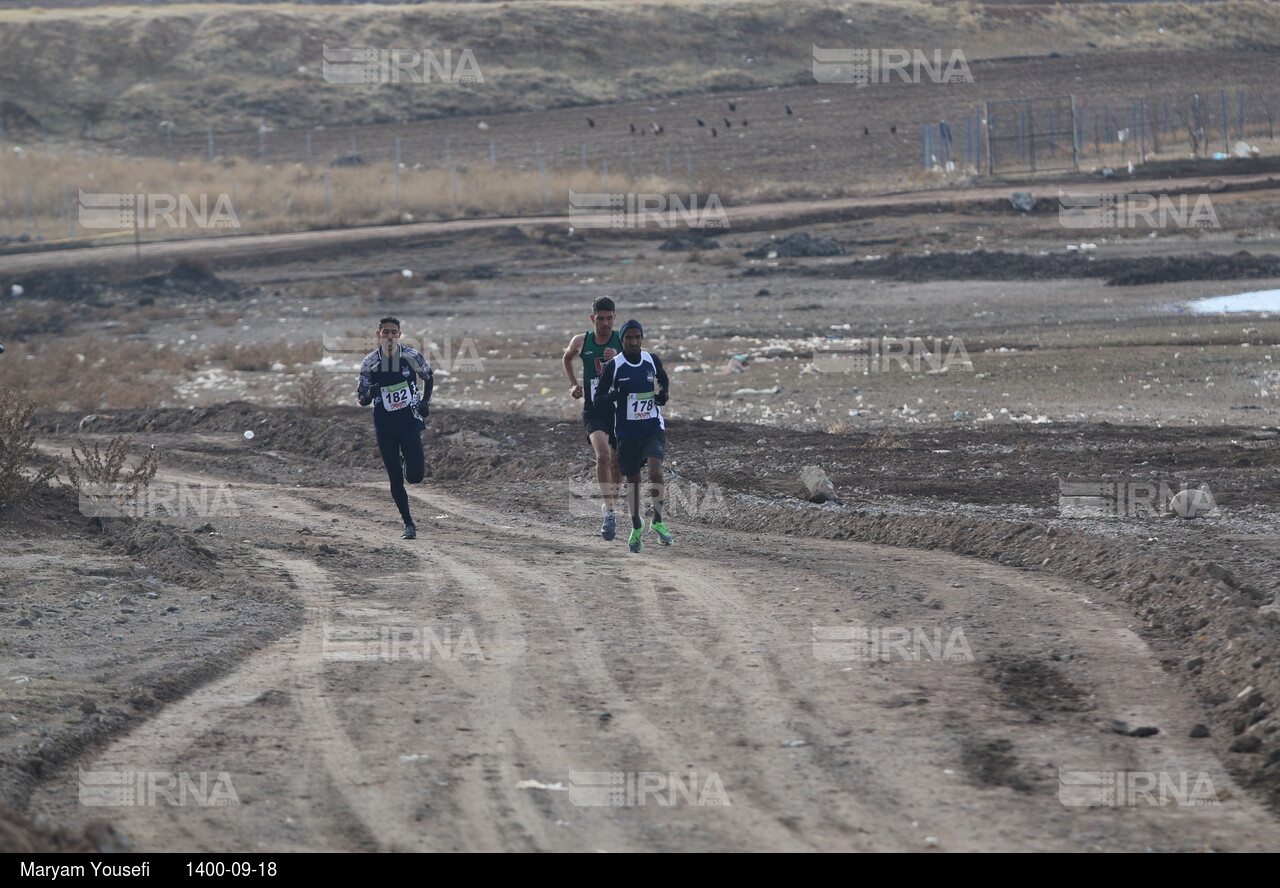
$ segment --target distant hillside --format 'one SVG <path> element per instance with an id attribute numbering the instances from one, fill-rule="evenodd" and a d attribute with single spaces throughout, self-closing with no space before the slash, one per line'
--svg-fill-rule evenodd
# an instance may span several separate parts
<path id="1" fill-rule="evenodd" d="M 0 109 L 8 138 L 80 134 L 88 121 L 102 137 L 118 136 L 126 125 L 151 129 L 168 120 L 179 132 L 218 131 L 379 122 L 663 97 L 677 94 L 812 82 L 812 48 L 895 47 L 962 51 L 969 60 L 1060 52 L 1068 55 L 1154 49 L 1276 49 L 1280 44 L 1280 5 L 1259 0 L 1247 2 L 995 7 L 890 0 L 846 2 L 715 0 L 518 0 L 506 3 L 434 3 L 410 6 L 196 5 L 0 10 Z M 324 47 L 432 51 L 440 67 L 418 66 L 433 82 L 353 84 L 328 82 L 321 76 Z M 470 50 L 479 82 L 445 83 L 438 78 L 448 48 L 455 73 L 463 50 Z"/>

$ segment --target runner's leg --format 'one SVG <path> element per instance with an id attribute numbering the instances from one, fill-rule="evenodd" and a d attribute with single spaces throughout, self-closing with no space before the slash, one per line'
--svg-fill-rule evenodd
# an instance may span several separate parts
<path id="1" fill-rule="evenodd" d="M 653 522 L 663 524 L 663 508 L 665 487 L 663 481 L 662 459 L 649 456 L 648 463 L 651 496 L 653 512 Z"/>
<path id="2" fill-rule="evenodd" d="M 638 529 L 644 527 L 641 516 L 640 493 L 640 472 L 635 473 L 637 474 L 627 477 L 628 485 L 627 496 L 628 494 L 628 503 L 631 513 L 633 529 Z"/>
<path id="3" fill-rule="evenodd" d="M 603 503 L 607 512 L 615 512 L 618 493 L 618 478 L 613 477 L 617 468 L 616 453 L 610 447 L 608 433 L 602 429 L 590 432 L 589 439 L 595 455 L 597 480 L 600 488 Z"/>
<path id="4" fill-rule="evenodd" d="M 425 475 L 425 457 L 421 432 L 400 439 L 400 447 L 403 455 L 406 481 L 410 484 L 421 483 Z"/>
<path id="5" fill-rule="evenodd" d="M 377 443 L 389 478 L 392 496 L 405 525 L 412 523 L 408 503 L 408 499 L 401 462 L 401 441 L 396 435 L 377 434 Z"/>

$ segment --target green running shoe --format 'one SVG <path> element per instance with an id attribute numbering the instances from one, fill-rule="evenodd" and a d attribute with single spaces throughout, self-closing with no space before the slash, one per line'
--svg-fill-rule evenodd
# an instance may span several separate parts
<path id="1" fill-rule="evenodd" d="M 629 548 L 632 553 L 637 553 L 641 552 L 643 545 L 642 539 L 641 539 L 644 528 L 643 523 L 640 528 L 632 529 L 628 543 Z"/>
<path id="2" fill-rule="evenodd" d="M 661 522 L 653 522 L 650 527 L 657 533 L 661 545 L 666 546 L 672 545 L 673 539 L 672 535 L 666 525 Z"/>

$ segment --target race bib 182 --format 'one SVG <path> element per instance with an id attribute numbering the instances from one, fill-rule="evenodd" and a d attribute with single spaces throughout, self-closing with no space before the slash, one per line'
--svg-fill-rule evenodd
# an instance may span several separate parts
<path id="1" fill-rule="evenodd" d="M 388 411 L 396 411 L 409 406 L 411 397 L 408 380 L 394 385 L 381 387 L 381 396 L 384 409 Z"/>

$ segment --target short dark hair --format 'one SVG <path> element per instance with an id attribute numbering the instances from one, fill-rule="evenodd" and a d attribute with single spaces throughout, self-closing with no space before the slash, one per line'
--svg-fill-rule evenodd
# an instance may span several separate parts
<path id="1" fill-rule="evenodd" d="M 400 320 L 393 316 L 386 316 L 381 319 L 378 324 L 379 330 L 383 325 L 390 324 L 394 324 L 398 327 L 402 327 Z"/>
<path id="2" fill-rule="evenodd" d="M 609 297 L 606 296 L 596 297 L 592 304 L 592 314 L 604 311 L 616 311 L 616 307 L 614 301 Z"/>

